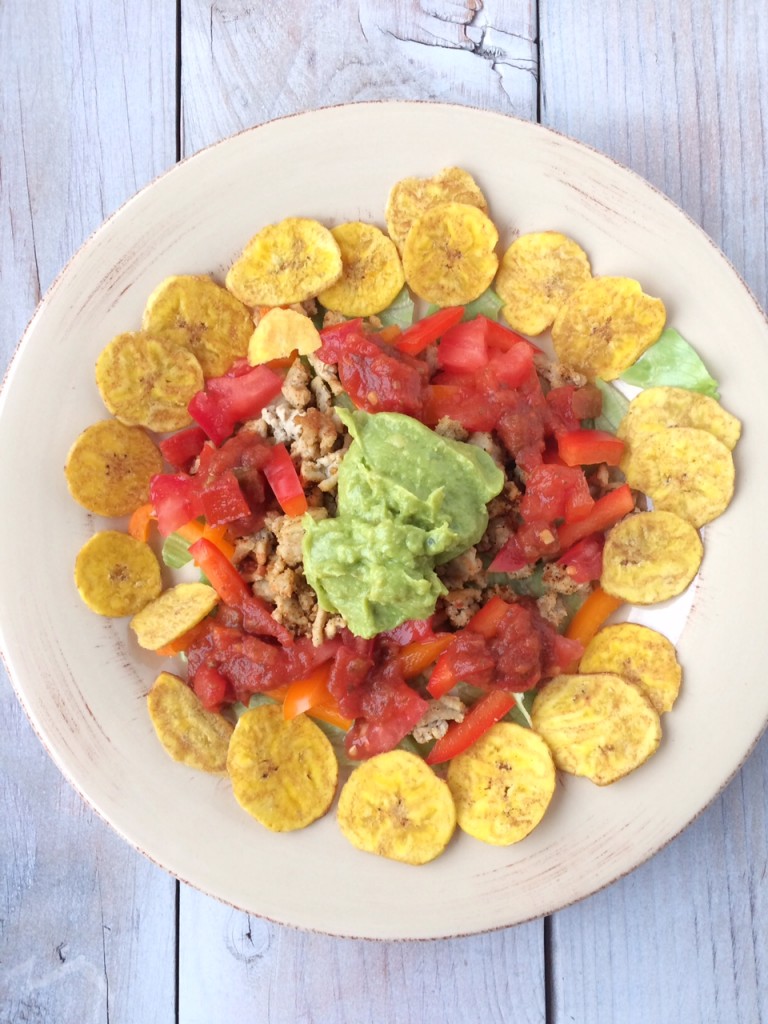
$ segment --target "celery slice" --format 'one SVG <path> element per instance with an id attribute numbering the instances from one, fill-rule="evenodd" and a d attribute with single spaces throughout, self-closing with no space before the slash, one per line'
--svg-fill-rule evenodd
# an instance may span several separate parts
<path id="1" fill-rule="evenodd" d="M 191 562 L 191 556 L 189 553 L 189 542 L 187 541 L 177 533 L 173 532 L 164 541 L 161 552 L 161 556 L 164 564 L 170 568 L 178 569 Z"/>

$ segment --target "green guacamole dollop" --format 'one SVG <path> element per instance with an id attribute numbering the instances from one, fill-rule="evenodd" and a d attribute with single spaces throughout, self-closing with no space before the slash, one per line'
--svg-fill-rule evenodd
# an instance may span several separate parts
<path id="1" fill-rule="evenodd" d="M 340 613 L 353 633 L 366 639 L 410 619 L 424 619 L 432 613 L 437 597 L 446 591 L 433 568 L 459 555 L 482 537 L 488 523 L 487 503 L 502 490 L 504 476 L 491 457 L 477 446 L 444 438 L 414 419 L 401 414 L 338 410 L 354 439 L 339 469 L 337 517 L 318 521 L 304 516 L 303 559 L 306 578 L 317 594 L 319 605 L 328 612 Z"/>

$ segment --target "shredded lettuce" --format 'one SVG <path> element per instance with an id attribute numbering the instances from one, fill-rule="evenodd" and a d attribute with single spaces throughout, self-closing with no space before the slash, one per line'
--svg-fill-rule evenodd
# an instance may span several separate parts
<path id="1" fill-rule="evenodd" d="M 490 286 L 476 299 L 465 305 L 465 310 L 462 321 L 468 321 L 480 315 L 492 320 L 497 320 L 504 303 Z M 435 305 L 430 305 L 427 309 L 425 317 L 437 312 L 443 307 Z"/>
<path id="2" fill-rule="evenodd" d="M 187 541 L 177 533 L 173 531 L 165 540 L 162 547 L 161 554 L 162 559 L 165 565 L 173 569 L 178 569 L 189 563 L 191 559 L 189 552 L 189 542 Z"/>
<path id="3" fill-rule="evenodd" d="M 627 370 L 621 375 L 621 379 L 627 383 L 643 388 L 665 385 L 679 387 L 694 391 L 719 399 L 718 382 L 710 375 L 703 362 L 690 344 L 673 328 L 667 328 L 656 343 L 652 346 Z"/>
<path id="4" fill-rule="evenodd" d="M 616 387 L 597 377 L 594 382 L 602 396 L 602 411 L 600 416 L 595 419 L 594 424 L 595 429 L 616 433 L 619 425 L 629 409 L 629 401 Z"/>
<path id="5" fill-rule="evenodd" d="M 377 315 L 384 326 L 396 325 L 404 330 L 413 324 L 415 305 L 406 286 L 403 288 L 390 306 Z"/>

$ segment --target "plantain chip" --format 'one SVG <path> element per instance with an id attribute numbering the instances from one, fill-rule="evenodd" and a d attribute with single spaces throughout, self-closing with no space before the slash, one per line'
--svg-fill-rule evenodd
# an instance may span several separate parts
<path id="1" fill-rule="evenodd" d="M 544 740 L 531 730 L 510 722 L 498 722 L 466 751 L 453 759 L 448 766 L 447 782 L 455 801 L 458 825 L 463 831 L 486 843 L 502 846 L 510 845 L 523 839 L 539 824 L 553 796 L 555 785 L 555 768 L 552 756 Z"/>
<path id="2" fill-rule="evenodd" d="M 154 334 L 171 330 L 182 332 L 177 338 L 189 349 L 199 362 L 205 378 L 223 375 L 237 359 L 246 355 L 248 344 L 253 328 L 253 319 L 249 309 L 228 291 L 206 275 L 180 275 L 167 278 L 158 285 L 149 297 L 144 311 L 142 324 L 143 330 Z"/>
<path id="3" fill-rule="evenodd" d="M 68 454 L 65 469 L 67 485 L 74 500 L 92 513 L 107 517 L 118 517 L 130 514 L 149 500 L 149 486 L 152 476 L 162 471 L 163 459 L 159 449 L 141 428 L 127 426 L 116 420 L 102 420 L 86 428 L 74 442 Z"/>
<path id="4" fill-rule="evenodd" d="M 495 290 L 504 303 L 503 316 L 514 330 L 530 335 L 537 335 L 551 326 L 558 312 L 571 293 L 591 278 L 591 268 L 587 255 L 576 242 L 559 232 L 547 231 L 522 235 L 513 242 L 503 256 L 495 283 Z"/>
<path id="5" fill-rule="evenodd" d="M 620 277 L 594 277 L 573 291 L 557 313 L 552 328 L 552 339 L 557 357 L 561 362 L 582 372 L 590 378 L 598 377 L 608 381 L 616 378 L 639 358 L 642 353 L 658 340 L 664 327 L 666 312 L 662 300 L 645 294 L 637 280 Z"/>
<path id="6" fill-rule="evenodd" d="M 320 347 L 322 343 L 319 333 L 310 318 L 294 310 L 275 307 L 266 312 L 261 318 L 250 339 L 248 346 L 248 362 L 254 366 L 275 359 L 289 357 L 295 350 L 301 355 L 307 355 Z"/>
<path id="7" fill-rule="evenodd" d="M 611 784 L 643 764 L 658 748 L 661 738 L 661 729 L 659 717 L 650 700 L 638 686 L 613 673 L 596 673 L 588 675 L 560 675 L 547 682 L 535 697 L 531 713 L 533 727 L 543 738 L 551 750 L 557 768 L 568 773 L 586 777 L 600 786 Z"/>
<path id="8" fill-rule="evenodd" d="M 332 233 L 340 248 L 343 268 L 341 278 L 318 295 L 319 302 L 328 309 L 348 317 L 362 317 L 374 315 L 387 308 L 395 299 L 406 281 L 397 249 L 393 241 L 373 225 L 361 222 L 348 222 L 333 228 Z"/>
<path id="9" fill-rule="evenodd" d="M 241 301 L 250 306 L 280 306 L 305 301 L 316 296 L 340 278 L 342 271 L 342 259 L 338 244 L 329 230 L 316 220 L 304 218 L 287 218 L 261 230 L 249 241 L 242 254 L 226 274 L 226 287 Z"/>
<path id="10" fill-rule="evenodd" d="M 414 224 L 407 236 L 403 251 L 403 266 L 408 286 L 420 297 L 441 307 L 463 305 L 475 299 L 489 287 L 498 269 L 498 258 L 494 250 L 498 239 L 498 231 L 486 214 L 473 205 L 451 202 L 429 208 Z"/>
<path id="11" fill-rule="evenodd" d="M 646 693 L 657 712 L 661 714 L 670 711 L 680 691 L 682 670 L 677 658 L 674 645 L 663 635 L 648 627 L 631 623 L 621 623 L 602 628 L 588 644 L 579 664 L 579 673 L 613 673 L 638 686 Z"/>
<path id="12" fill-rule="evenodd" d="M 226 771 L 227 751 L 234 726 L 220 715 L 206 710 L 195 693 L 181 678 L 164 671 L 156 679 L 147 696 L 149 715 L 157 735 L 164 748 L 174 760 L 194 768 L 211 773 L 222 773 Z"/>
<path id="13" fill-rule="evenodd" d="M 612 527 L 607 536 L 603 554 L 601 585 L 605 591 L 630 603 L 645 605 L 664 601 L 681 593 L 695 577 L 703 557 L 703 545 L 695 529 L 689 522 L 669 511 L 651 511 L 630 515 Z"/>
<path id="14" fill-rule="evenodd" d="M 641 490 L 651 498 L 656 509 L 674 512 L 698 528 L 711 521 L 726 509 L 733 495 L 735 474 L 733 458 L 728 448 L 708 431 L 687 427 L 648 433 L 634 443 L 622 458 L 621 466 L 630 487 Z"/>
<path id="15" fill-rule="evenodd" d="M 130 626 L 135 633 L 140 646 L 149 650 L 156 650 L 170 643 L 191 629 L 209 614 L 218 602 L 218 596 L 212 587 L 203 583 L 181 583 L 165 591 L 135 615 L 131 621 Z"/>
<path id="16" fill-rule="evenodd" d="M 430 862 L 445 849 L 455 829 L 456 811 L 449 788 L 420 757 L 407 751 L 395 750 L 372 757 L 354 770 L 341 791 L 338 807 L 338 820 L 342 833 L 358 849 L 398 861 L 416 865 Z"/>
<path id="17" fill-rule="evenodd" d="M 285 720 L 281 708 L 276 705 L 261 705 L 245 712 L 240 718 L 231 739 L 227 760 L 227 766 L 236 800 L 250 814 L 264 826 L 275 832 L 293 831 L 305 827 L 325 814 L 333 800 L 338 779 L 338 764 L 332 745 L 321 729 L 303 714 L 289 721 Z"/>
<path id="18" fill-rule="evenodd" d="M 643 390 L 630 402 L 629 409 L 617 431 L 618 436 L 630 446 L 646 433 L 669 428 L 690 427 L 709 431 L 730 450 L 734 449 L 741 433 L 741 423 L 736 417 L 729 413 L 714 399 L 709 396 L 682 388 L 667 386 L 660 386 Z"/>
<path id="19" fill-rule="evenodd" d="M 387 229 L 398 250 L 402 253 L 406 238 L 414 222 L 430 207 L 448 202 L 455 202 L 476 207 L 484 213 L 488 213 L 488 205 L 481 190 L 469 173 L 457 167 L 450 167 L 442 170 L 435 176 L 428 178 L 409 177 L 400 180 L 391 188 L 386 207 Z"/>
<path id="20" fill-rule="evenodd" d="M 103 350 L 96 363 L 96 382 L 105 405 L 120 421 L 129 425 L 140 425 L 157 432 L 176 430 L 192 422 L 187 407 L 194 394 L 203 388 L 204 380 L 200 363 L 190 351 L 179 344 L 178 331 L 154 333 L 143 331 L 125 333 L 117 336 Z"/>
<path id="21" fill-rule="evenodd" d="M 100 615 L 110 617 L 133 615 L 161 593 L 161 575 L 158 560 L 149 545 L 118 531 L 107 530 L 97 533 L 87 541 L 80 550 L 75 560 L 75 584 L 82 599 L 91 610 Z"/>

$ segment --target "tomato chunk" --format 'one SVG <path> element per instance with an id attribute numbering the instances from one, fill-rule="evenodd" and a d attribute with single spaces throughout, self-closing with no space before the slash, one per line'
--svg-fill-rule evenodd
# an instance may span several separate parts
<path id="1" fill-rule="evenodd" d="M 263 467 L 264 474 L 274 494 L 284 513 L 289 516 L 301 516 L 307 511 L 307 499 L 298 474 L 295 468 L 291 457 L 283 444 L 275 444 L 272 449 L 268 460 Z"/>

